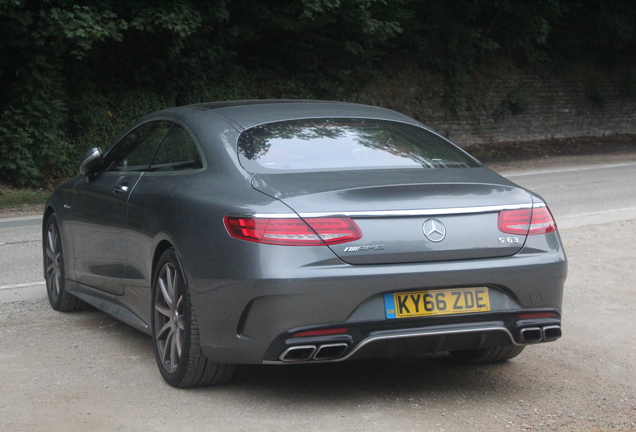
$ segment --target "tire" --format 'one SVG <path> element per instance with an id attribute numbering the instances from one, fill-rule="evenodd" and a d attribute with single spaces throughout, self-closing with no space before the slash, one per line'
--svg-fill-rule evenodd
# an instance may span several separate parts
<path id="1" fill-rule="evenodd" d="M 519 355 L 524 350 L 525 346 L 508 345 L 510 346 L 501 346 L 474 350 L 452 351 L 450 353 L 455 360 L 462 363 L 494 363 L 506 361 Z"/>
<path id="2" fill-rule="evenodd" d="M 78 298 L 67 292 L 65 288 L 65 268 L 62 241 L 59 228 L 55 214 L 51 214 L 47 219 L 43 233 L 43 254 L 44 272 L 46 283 L 48 297 L 50 304 L 54 310 L 62 312 L 68 312 L 81 310 L 85 308 L 85 303 Z"/>
<path id="3" fill-rule="evenodd" d="M 152 289 L 152 332 L 154 352 L 160 373 L 169 385 L 180 388 L 225 384 L 230 380 L 235 370 L 235 365 L 211 362 L 205 356 L 200 348 L 198 323 L 191 299 L 188 287 L 182 273 L 176 251 L 171 247 L 161 255 L 154 273 Z"/>

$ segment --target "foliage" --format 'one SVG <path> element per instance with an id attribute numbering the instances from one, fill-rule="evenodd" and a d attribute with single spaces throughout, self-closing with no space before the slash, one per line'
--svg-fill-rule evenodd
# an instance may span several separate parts
<path id="1" fill-rule="evenodd" d="M 625 75 L 623 92 L 633 98 L 636 45 L 636 3 L 632 0 L 199 0 L 126 0 L 0 0 L 0 137 L 0 180 L 19 185 L 44 185 L 76 171 L 77 158 L 88 146 L 99 145 L 105 148 L 137 118 L 160 107 L 213 100 L 281 97 L 288 98 L 348 99 L 367 82 L 387 73 L 388 66 L 413 61 L 446 77 L 445 99 L 455 113 L 472 109 L 471 89 L 476 73 L 484 65 L 503 58 L 523 66 L 544 65 L 562 68 L 575 62 L 589 61 Z M 510 114 L 523 105 L 512 99 L 502 102 Z"/>
<path id="2" fill-rule="evenodd" d="M 17 189 L 4 185 L 0 184 L 0 209 L 18 209 L 25 206 L 44 204 L 51 194 L 49 190 L 26 188 L 21 188 Z"/>
<path id="3" fill-rule="evenodd" d="M 494 111 L 492 116 L 496 119 L 501 119 L 509 115 L 516 115 L 521 114 L 527 110 L 530 105 L 530 101 L 526 94 L 519 90 L 514 90 L 507 94 Z"/>

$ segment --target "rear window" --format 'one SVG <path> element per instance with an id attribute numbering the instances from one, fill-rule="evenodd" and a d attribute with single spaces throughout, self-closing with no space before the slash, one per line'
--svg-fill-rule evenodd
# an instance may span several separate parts
<path id="1" fill-rule="evenodd" d="M 442 138 L 420 127 L 391 121 L 360 119 L 341 119 L 329 119 L 297 120 L 272 123 L 251 128 L 239 135 L 238 150 L 241 163 L 248 171 L 261 173 L 363 169 L 397 169 L 411 168 L 418 169 L 463 168 L 480 167 L 479 163 L 461 150 Z"/>

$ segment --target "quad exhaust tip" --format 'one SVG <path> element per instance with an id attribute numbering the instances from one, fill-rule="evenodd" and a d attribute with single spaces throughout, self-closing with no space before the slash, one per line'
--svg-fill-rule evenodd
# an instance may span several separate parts
<path id="1" fill-rule="evenodd" d="M 556 340 L 562 336 L 561 326 L 557 325 L 549 325 L 551 326 L 539 327 L 532 327 L 521 329 L 520 332 L 521 342 L 526 344 L 544 342 L 548 342 Z"/>
<path id="2" fill-rule="evenodd" d="M 524 343 L 537 343 L 542 341 L 543 337 L 542 333 L 541 328 L 537 327 L 533 327 L 531 328 L 527 328 L 521 329 L 520 333 L 521 337 L 521 341 Z"/>
<path id="3" fill-rule="evenodd" d="M 279 357 L 281 361 L 289 362 L 300 361 L 307 361 L 311 359 L 316 351 L 316 346 L 312 345 L 307 345 L 305 346 L 296 346 L 288 348 L 282 353 Z"/>
<path id="4" fill-rule="evenodd" d="M 336 359 L 342 356 L 348 347 L 348 343 L 336 343 L 334 344 L 329 344 L 321 345 L 317 350 L 313 358 L 315 360 L 329 360 Z"/>
<path id="5" fill-rule="evenodd" d="M 329 361 L 343 357 L 350 346 L 346 343 L 331 343 L 333 344 L 311 345 L 303 345 L 288 347 L 279 357 L 279 361 L 285 362 Z M 529 344 L 553 341 L 559 339 L 562 335 L 562 331 L 560 325 L 550 325 L 542 327 L 528 327 L 520 330 L 520 342 L 524 344 Z"/>
<path id="6" fill-rule="evenodd" d="M 547 326 L 542 328 L 543 338 L 543 340 L 548 341 L 553 341 L 561 337 L 562 335 L 562 331 L 559 325 L 554 325 L 552 326 Z"/>
<path id="7" fill-rule="evenodd" d="M 280 356 L 279 359 L 284 362 L 300 362 L 313 360 L 314 361 L 321 361 L 334 360 L 342 357 L 348 348 L 348 343 L 334 343 L 332 344 L 295 346 L 287 348 Z"/>

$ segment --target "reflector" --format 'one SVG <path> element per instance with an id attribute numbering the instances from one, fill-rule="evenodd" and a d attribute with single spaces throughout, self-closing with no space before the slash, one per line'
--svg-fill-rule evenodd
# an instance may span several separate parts
<path id="1" fill-rule="evenodd" d="M 333 329 L 329 329 L 315 330 L 304 331 L 294 334 L 293 337 L 299 337 L 318 336 L 338 334 L 344 334 L 348 329 L 346 328 L 337 328 Z"/>
<path id="2" fill-rule="evenodd" d="M 529 313 L 519 314 L 519 318 L 522 319 L 530 319 L 549 318 L 553 318 L 557 317 L 557 313 L 547 312 L 538 312 L 536 313 Z"/>

